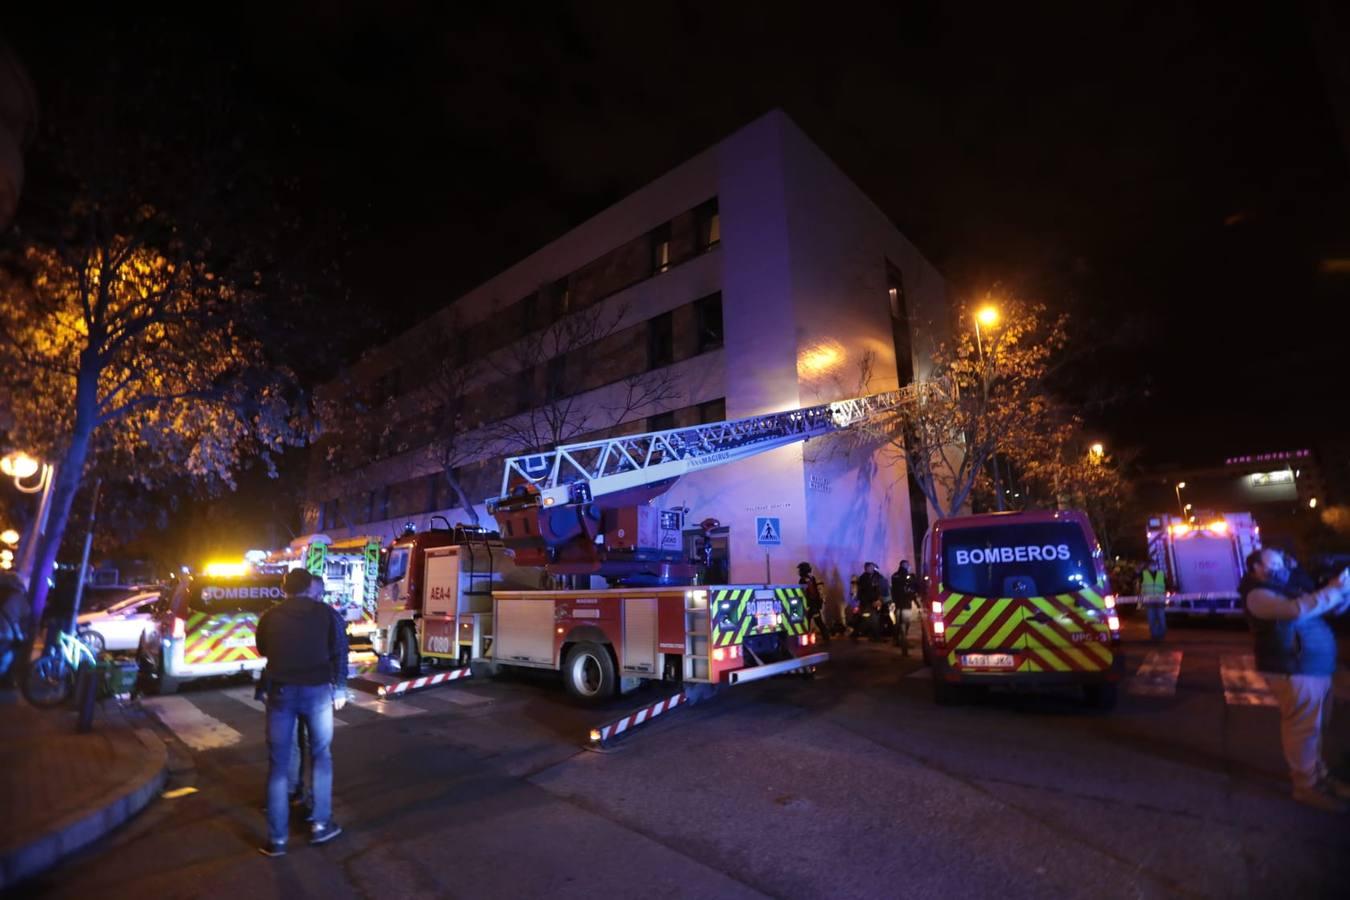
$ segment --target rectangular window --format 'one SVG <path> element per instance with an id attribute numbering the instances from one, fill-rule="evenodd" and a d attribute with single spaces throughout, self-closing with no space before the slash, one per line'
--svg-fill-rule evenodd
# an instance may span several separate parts
<path id="1" fill-rule="evenodd" d="M 338 502 L 335 498 L 323 502 L 321 506 L 320 527 L 321 530 L 327 530 L 336 527 L 337 521 L 337 506 Z"/>
<path id="2" fill-rule="evenodd" d="M 518 327 L 521 333 L 528 333 L 538 328 L 538 293 L 532 293 L 524 298 L 517 304 L 518 314 Z"/>
<path id="3" fill-rule="evenodd" d="M 365 492 L 363 505 L 364 507 L 364 522 L 369 522 L 374 520 L 375 504 L 375 490 Z"/>
<path id="4" fill-rule="evenodd" d="M 1096 570 L 1090 547 L 1081 528 L 1073 523 L 1033 523 L 951 529 L 941 534 L 942 583 L 945 588 L 967 595 L 982 597 L 1031 597 L 1073 592 L 1096 586 Z"/>
<path id="5" fill-rule="evenodd" d="M 550 291 L 552 299 L 553 313 L 555 319 L 565 316 L 571 311 L 572 303 L 572 292 L 569 278 L 563 278 L 553 283 Z"/>
<path id="6" fill-rule="evenodd" d="M 699 404 L 697 408 L 699 424 L 707 424 L 719 422 L 726 420 L 726 411 L 725 398 L 719 398 Z"/>
<path id="7" fill-rule="evenodd" d="M 567 359 L 565 355 L 559 355 L 549 360 L 546 369 L 546 395 L 549 400 L 556 400 L 567 395 L 566 384 L 566 365 Z"/>
<path id="8" fill-rule="evenodd" d="M 386 484 L 379 492 L 379 499 L 376 510 L 377 514 L 376 518 L 381 520 L 390 518 L 390 500 L 391 492 L 390 487 Z"/>
<path id="9" fill-rule="evenodd" d="M 647 426 L 647 431 L 664 431 L 676 428 L 675 411 L 669 411 L 648 417 Z"/>
<path id="10" fill-rule="evenodd" d="M 699 249 L 704 252 L 720 243 L 720 217 L 717 198 L 714 198 L 696 209 L 697 231 Z"/>
<path id="11" fill-rule="evenodd" d="M 667 271 L 671 264 L 671 230 L 669 222 L 650 232 L 651 260 L 652 275 Z"/>
<path id="12" fill-rule="evenodd" d="M 427 496 L 426 505 L 424 511 L 428 513 L 437 511 L 440 507 L 441 503 L 441 492 L 442 476 L 439 472 L 427 476 Z"/>
<path id="13" fill-rule="evenodd" d="M 887 292 L 891 318 L 893 343 L 895 353 L 898 382 L 901 387 L 911 384 L 914 380 L 912 337 L 903 278 L 899 269 L 887 260 L 886 265 Z"/>
<path id="14" fill-rule="evenodd" d="M 670 365 L 674 362 L 674 345 L 673 314 L 667 312 L 648 320 L 648 370 L 655 369 Z"/>
<path id="15" fill-rule="evenodd" d="M 721 347 L 724 343 L 722 294 L 718 292 L 696 301 L 696 313 L 698 333 L 698 352 L 701 353 Z"/>
<path id="16" fill-rule="evenodd" d="M 533 367 L 522 371 L 516 377 L 516 412 L 532 409 L 536 404 L 536 394 Z"/>

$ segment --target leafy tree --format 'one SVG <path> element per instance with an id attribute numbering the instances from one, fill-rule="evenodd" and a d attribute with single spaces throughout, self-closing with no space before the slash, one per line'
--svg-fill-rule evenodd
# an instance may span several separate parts
<path id="1" fill-rule="evenodd" d="M 973 328 L 958 329 L 956 339 L 940 344 L 933 355 L 930 379 L 915 385 L 915 399 L 885 424 L 893 450 L 905 456 L 910 470 L 927 500 L 944 516 L 956 515 L 965 507 L 987 467 L 999 457 L 1024 455 L 1045 438 L 1051 427 L 1052 400 L 1045 384 L 1059 351 L 1066 342 L 1066 318 L 1049 314 L 1043 305 L 1013 300 L 1001 304 L 999 323 L 983 329 L 978 342 Z M 960 321 L 969 323 L 972 310 L 961 308 Z"/>
<path id="2" fill-rule="evenodd" d="M 274 356 L 276 328 L 299 293 L 275 255 L 285 227 L 273 181 L 248 170 L 241 138 L 216 131 L 218 123 L 231 121 L 232 111 L 212 105 L 229 91 L 173 97 L 201 116 L 164 123 L 155 104 L 171 101 L 141 84 L 122 84 L 115 67 L 78 102 L 57 110 L 48 137 L 34 151 L 43 164 L 0 262 L 0 377 L 10 388 L 11 443 L 57 463 L 48 530 L 38 548 L 31 589 L 34 614 L 41 615 L 48 581 L 78 491 L 93 466 L 146 486 L 185 475 L 201 485 L 233 487 L 235 472 L 255 457 L 271 470 L 275 454 L 304 440 L 308 428 L 290 373 Z"/>

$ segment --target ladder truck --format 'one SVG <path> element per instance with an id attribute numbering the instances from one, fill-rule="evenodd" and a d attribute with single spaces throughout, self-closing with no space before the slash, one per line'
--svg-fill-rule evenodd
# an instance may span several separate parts
<path id="1" fill-rule="evenodd" d="M 568 692 L 581 701 L 599 701 L 649 680 L 702 685 L 735 684 L 817 665 L 829 654 L 813 652 L 803 593 L 797 584 L 701 584 L 699 564 L 682 556 L 683 509 L 661 509 L 656 502 L 682 476 L 896 414 L 915 394 L 911 388 L 748 418 L 573 444 L 506 460 L 500 496 L 487 504 L 500 529 L 494 534 L 461 527 L 402 537 L 390 547 L 373 640 L 377 653 L 391 653 L 408 673 L 417 671 L 423 657 L 446 665 L 478 660 L 491 671 L 503 665 L 560 671 Z M 556 580 L 573 583 L 603 578 L 608 588 L 540 588 Z"/>

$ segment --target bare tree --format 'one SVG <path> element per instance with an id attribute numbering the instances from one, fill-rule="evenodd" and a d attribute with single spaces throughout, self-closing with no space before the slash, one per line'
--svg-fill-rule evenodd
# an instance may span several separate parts
<path id="1" fill-rule="evenodd" d="M 485 425 L 485 439 L 502 452 L 523 454 L 550 449 L 596 431 L 613 428 L 637 416 L 664 409 L 683 395 L 669 366 L 627 375 L 604 384 L 603 370 L 632 348 L 611 345 L 619 338 L 628 307 L 598 305 L 567 314 L 515 341 L 487 363 L 501 380 L 517 384 L 516 399 L 524 409 Z"/>

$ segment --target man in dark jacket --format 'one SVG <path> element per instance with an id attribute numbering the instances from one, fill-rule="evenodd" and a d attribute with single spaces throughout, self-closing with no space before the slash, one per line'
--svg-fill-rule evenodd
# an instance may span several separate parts
<path id="1" fill-rule="evenodd" d="M 864 573 L 858 578 L 857 591 L 859 623 L 854 635 L 855 641 L 861 626 L 861 617 L 870 615 L 869 635 L 872 641 L 879 642 L 882 638 L 882 618 L 885 613 L 885 600 L 889 593 L 886 580 L 880 573 L 876 564 L 868 561 L 864 567 Z"/>
<path id="2" fill-rule="evenodd" d="M 823 618 L 824 596 L 819 582 L 812 572 L 812 566 L 804 561 L 798 564 L 799 584 L 802 588 L 807 610 L 808 627 L 814 623 L 819 632 L 822 643 L 829 643 L 830 639 L 829 630 Z"/>
<path id="3" fill-rule="evenodd" d="M 1270 548 L 1251 553 L 1247 561 L 1248 571 L 1240 587 L 1248 622 L 1254 638 L 1256 668 L 1262 673 L 1279 704 L 1281 713 L 1281 740 L 1297 801 L 1327 811 L 1344 812 L 1350 795 L 1350 785 L 1329 775 L 1322 754 L 1322 731 L 1331 707 L 1332 676 L 1337 665 L 1336 639 L 1324 616 L 1345 610 L 1350 583 L 1350 572 L 1344 571 L 1324 588 L 1304 594 L 1289 585 L 1289 572 L 1281 551 Z"/>
<path id="4" fill-rule="evenodd" d="M 289 824 L 288 783 L 298 720 L 304 723 L 309 736 L 313 786 L 313 820 L 310 843 L 323 844 L 342 832 L 331 816 L 333 711 L 346 703 L 347 645 L 344 620 L 322 600 L 322 581 L 300 568 L 286 574 L 282 585 L 288 598 L 262 615 L 257 628 L 257 649 L 268 661 L 264 677 L 267 681 L 267 736 L 270 753 L 267 798 L 268 842 L 259 849 L 265 856 L 285 855 Z"/>
<path id="5" fill-rule="evenodd" d="M 907 638 L 909 625 L 904 620 L 904 613 L 911 609 L 917 598 L 917 580 L 910 571 L 908 560 L 902 560 L 891 577 L 891 596 L 894 609 L 895 627 L 894 644 L 902 648 L 902 655 L 907 656 L 909 652 Z"/>

